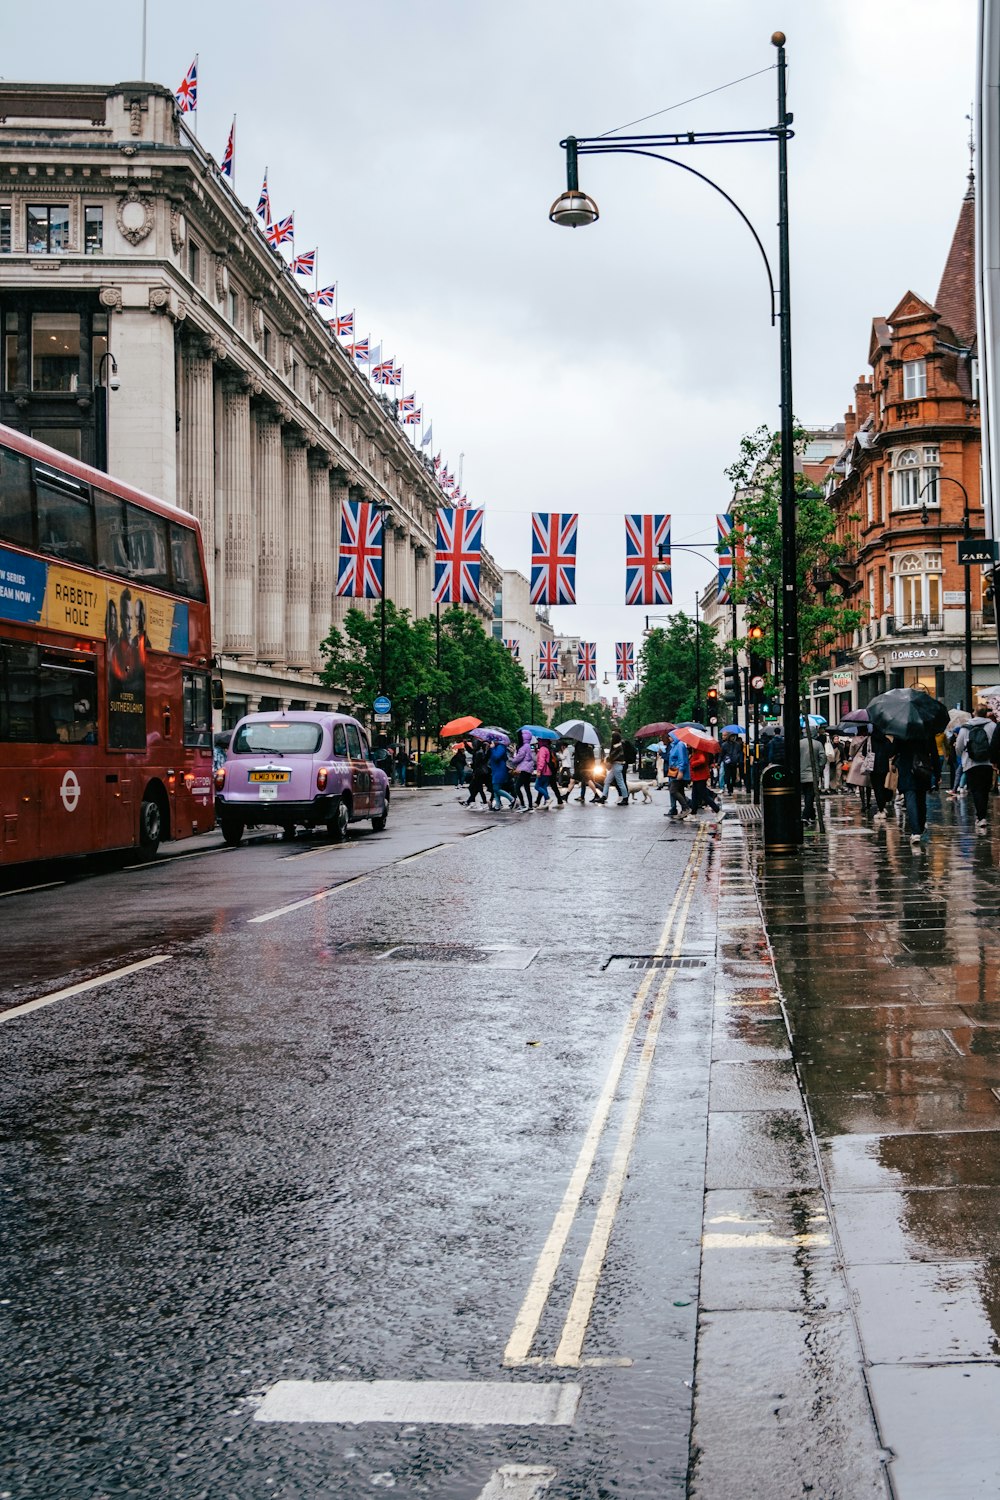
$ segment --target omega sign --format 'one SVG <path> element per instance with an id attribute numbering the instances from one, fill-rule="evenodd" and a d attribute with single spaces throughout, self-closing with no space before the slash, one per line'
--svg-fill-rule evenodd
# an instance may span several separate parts
<path id="1" fill-rule="evenodd" d="M 938 658 L 940 654 L 939 648 L 934 647 L 928 648 L 916 648 L 890 651 L 890 659 L 894 661 L 906 661 Z"/>

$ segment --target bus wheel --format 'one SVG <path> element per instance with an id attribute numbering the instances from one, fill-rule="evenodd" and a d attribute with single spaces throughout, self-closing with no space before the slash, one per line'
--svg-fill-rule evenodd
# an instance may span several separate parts
<path id="1" fill-rule="evenodd" d="M 146 797 L 141 804 L 139 818 L 139 845 L 142 855 L 146 858 L 152 858 L 156 853 L 163 835 L 163 814 L 159 801 L 152 797 Z"/>
<path id="2" fill-rule="evenodd" d="M 328 833 L 332 841 L 336 843 L 342 842 L 346 834 L 349 823 L 349 807 L 344 797 L 339 797 L 334 800 L 332 815 L 327 824 Z"/>
<path id="3" fill-rule="evenodd" d="M 243 838 L 245 827 L 244 821 L 227 817 L 220 820 L 220 826 L 224 842 L 231 847 L 239 846 Z"/>

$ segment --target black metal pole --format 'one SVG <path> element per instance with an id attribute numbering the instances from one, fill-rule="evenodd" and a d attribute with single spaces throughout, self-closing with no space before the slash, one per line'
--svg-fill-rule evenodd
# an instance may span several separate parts
<path id="1" fill-rule="evenodd" d="M 380 601 L 380 694 L 384 696 L 386 691 L 386 533 L 387 518 L 384 509 L 381 513 L 382 522 L 381 531 L 381 575 L 382 583 Z"/>
<path id="2" fill-rule="evenodd" d="M 699 603 L 698 596 L 696 592 L 695 601 L 695 656 L 696 678 L 696 696 L 694 717 L 697 722 L 701 722 L 702 715 L 701 710 L 701 675 L 700 652 Z"/>
<path id="3" fill-rule="evenodd" d="M 970 567 L 967 562 L 964 567 L 965 641 L 965 662 L 964 697 L 963 708 L 968 712 L 973 712 L 972 680 L 972 626 L 971 603 L 971 582 Z M 970 537 L 968 497 L 966 492 L 963 520 L 963 538 L 967 541 Z"/>
<path id="4" fill-rule="evenodd" d="M 781 452 L 781 594 L 783 685 L 783 730 L 785 746 L 785 784 L 794 798 L 794 813 L 787 821 L 781 852 L 787 852 L 786 844 L 802 845 L 799 754 L 799 661 L 793 392 L 790 299 L 787 136 L 790 121 L 786 104 L 785 34 L 776 31 L 771 40 L 778 50 L 778 80 L 779 280 Z"/>
<path id="5" fill-rule="evenodd" d="M 731 598 L 732 663 L 734 691 L 738 697 L 740 686 L 740 673 L 738 657 L 738 649 L 736 645 L 738 622 L 737 604 L 735 598 Z M 738 701 L 734 706 L 734 723 L 739 723 Z M 746 721 L 746 727 L 749 733 L 748 706 L 744 703 L 744 714 Z"/>

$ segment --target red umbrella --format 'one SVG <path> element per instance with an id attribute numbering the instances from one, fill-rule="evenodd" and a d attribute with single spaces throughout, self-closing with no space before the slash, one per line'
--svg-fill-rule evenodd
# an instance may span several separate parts
<path id="1" fill-rule="evenodd" d="M 667 722 L 655 722 L 643 726 L 635 732 L 635 738 L 640 739 L 650 738 L 655 739 L 664 737 L 674 730 L 674 724 Z"/>
<path id="2" fill-rule="evenodd" d="M 450 721 L 440 729 L 440 738 L 465 735 L 481 725 L 482 721 L 475 716 L 464 716 Z"/>
<path id="3" fill-rule="evenodd" d="M 682 726 L 673 730 L 675 738 L 689 747 L 710 755 L 716 755 L 721 753 L 721 744 L 717 739 L 700 733 L 692 728 Z"/>

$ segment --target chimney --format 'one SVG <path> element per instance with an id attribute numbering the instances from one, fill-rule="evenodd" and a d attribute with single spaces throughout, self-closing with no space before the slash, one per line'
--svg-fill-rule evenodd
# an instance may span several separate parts
<path id="1" fill-rule="evenodd" d="M 857 430 L 858 423 L 853 406 L 849 406 L 845 415 L 844 421 L 845 429 L 845 445 L 850 443 Z"/>
<path id="2" fill-rule="evenodd" d="M 858 427 L 863 426 L 873 412 L 873 393 L 870 381 L 861 376 L 855 386 L 855 397 Z"/>

